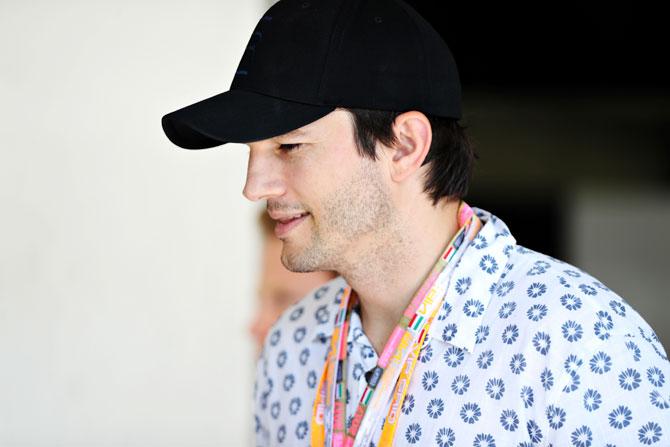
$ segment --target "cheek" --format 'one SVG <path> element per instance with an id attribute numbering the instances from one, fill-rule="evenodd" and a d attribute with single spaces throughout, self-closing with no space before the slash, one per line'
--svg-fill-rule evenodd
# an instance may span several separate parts
<path id="1" fill-rule="evenodd" d="M 360 168 L 357 159 L 351 156 L 350 149 L 343 147 L 320 148 L 314 159 L 305 160 L 298 166 L 294 166 L 289 175 L 289 180 L 295 187 L 298 193 L 304 200 L 308 201 L 307 205 L 316 209 L 322 206 L 322 200 L 332 195 L 334 191 L 341 189 L 350 181 L 351 173 Z"/>

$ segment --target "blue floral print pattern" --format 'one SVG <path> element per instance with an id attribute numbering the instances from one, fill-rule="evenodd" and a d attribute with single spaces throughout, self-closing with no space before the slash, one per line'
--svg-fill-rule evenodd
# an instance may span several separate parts
<path id="1" fill-rule="evenodd" d="M 448 290 L 419 354 L 408 392 L 398 410 L 399 417 L 394 446 L 483 447 L 517 447 L 554 446 L 585 447 L 670 446 L 670 362 L 655 332 L 630 304 L 597 279 L 577 267 L 517 244 L 504 222 L 485 210 L 473 208 L 485 225 L 454 268 Z M 314 396 L 326 356 L 338 303 L 347 284 L 341 276 L 319 287 L 283 313 L 270 331 L 256 366 L 254 389 L 254 429 L 256 446 L 309 446 Z M 378 356 L 362 329 L 359 311 L 353 310 L 347 346 L 350 353 L 347 362 L 347 424 L 351 419 Z M 376 447 L 384 422 L 383 417 L 371 444 Z"/>

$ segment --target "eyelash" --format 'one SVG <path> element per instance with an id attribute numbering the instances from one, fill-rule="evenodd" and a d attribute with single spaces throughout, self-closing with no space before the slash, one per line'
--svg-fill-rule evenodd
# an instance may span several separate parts
<path id="1" fill-rule="evenodd" d="M 300 143 L 295 143 L 297 144 L 280 144 L 280 150 L 284 151 L 285 152 L 289 152 L 295 149 L 301 145 Z"/>

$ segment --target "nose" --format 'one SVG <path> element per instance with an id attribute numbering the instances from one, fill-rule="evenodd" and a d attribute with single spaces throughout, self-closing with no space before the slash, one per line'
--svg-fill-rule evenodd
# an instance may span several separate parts
<path id="1" fill-rule="evenodd" d="M 262 152 L 256 151 L 252 148 L 249 153 L 246 182 L 243 190 L 243 194 L 249 201 L 255 201 L 283 195 L 285 191 L 285 186 L 282 177 L 282 167 L 274 154 L 270 151 Z"/>

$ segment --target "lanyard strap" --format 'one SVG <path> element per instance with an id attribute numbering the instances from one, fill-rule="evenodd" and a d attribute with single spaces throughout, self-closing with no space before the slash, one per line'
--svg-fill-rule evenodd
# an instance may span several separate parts
<path id="1" fill-rule="evenodd" d="M 432 315 L 422 332 L 418 342 L 410 354 L 397 382 L 393 394 L 393 398 L 386 418 L 384 424 L 382 433 L 378 445 L 381 446 L 389 446 L 393 445 L 393 440 L 398 423 L 401 407 L 409 387 L 410 380 L 414 370 L 419 354 L 421 348 L 429 330 L 430 325 L 433 321 L 434 315 Z"/>
<path id="2" fill-rule="evenodd" d="M 481 221 L 465 202 L 461 201 L 458 212 L 459 229 L 453 237 L 403 314 L 388 340 L 363 394 L 348 430 L 346 430 L 346 347 L 351 311 L 358 299 L 356 293 L 349 286 L 345 289 L 335 321 L 330 347 L 313 406 L 311 442 L 312 447 L 332 446 L 337 447 L 368 446 L 383 412 L 393 396 L 382 435 L 383 439 L 392 440 L 399 414 L 398 409 L 407 391 L 417 358 L 430 324 L 439 309 L 455 264 L 469 244 L 464 242 L 467 236 L 468 242 L 473 239 L 481 227 Z"/>

